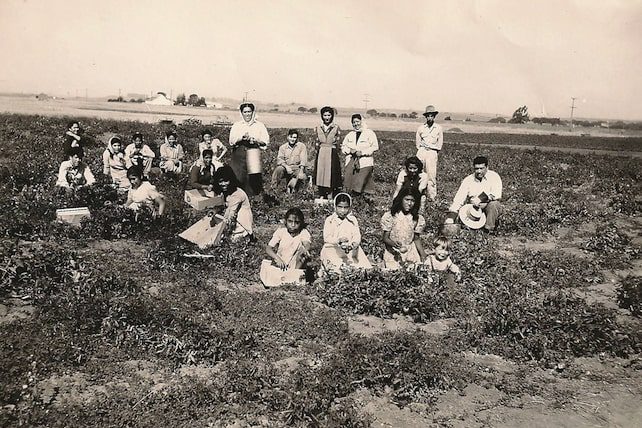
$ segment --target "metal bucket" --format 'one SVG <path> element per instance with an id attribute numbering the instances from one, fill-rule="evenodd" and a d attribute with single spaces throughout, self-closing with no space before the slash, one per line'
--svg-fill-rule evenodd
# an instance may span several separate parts
<path id="1" fill-rule="evenodd" d="M 251 148 L 247 150 L 246 154 L 247 168 L 247 174 L 256 174 L 262 172 L 261 161 L 261 150 L 257 148 Z"/>

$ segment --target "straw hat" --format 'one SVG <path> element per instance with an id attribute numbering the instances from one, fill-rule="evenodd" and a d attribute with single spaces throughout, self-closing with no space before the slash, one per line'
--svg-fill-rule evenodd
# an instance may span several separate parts
<path id="1" fill-rule="evenodd" d="M 428 105 L 426 108 L 424 113 L 422 114 L 425 116 L 432 114 L 436 115 L 439 113 L 433 105 Z"/>
<path id="2" fill-rule="evenodd" d="M 475 207 L 471 204 L 466 204 L 460 208 L 459 213 L 459 217 L 462 222 L 466 226 L 471 229 L 478 229 L 484 226 L 486 222 L 486 216 L 484 212 L 480 209 Z"/>

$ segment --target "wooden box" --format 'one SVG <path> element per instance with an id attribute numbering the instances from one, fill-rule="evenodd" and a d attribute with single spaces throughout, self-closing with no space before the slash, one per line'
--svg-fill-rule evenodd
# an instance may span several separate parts
<path id="1" fill-rule="evenodd" d="M 185 191 L 184 198 L 185 202 L 197 210 L 203 210 L 212 207 L 225 205 L 222 197 L 217 196 L 212 192 L 201 190 L 196 189 L 194 190 L 189 190 Z"/>
<path id="2" fill-rule="evenodd" d="M 56 210 L 56 217 L 58 221 L 69 223 L 73 225 L 80 226 L 82 218 L 90 218 L 90 210 L 86 207 L 80 207 L 78 208 L 74 208 L 60 209 Z"/>

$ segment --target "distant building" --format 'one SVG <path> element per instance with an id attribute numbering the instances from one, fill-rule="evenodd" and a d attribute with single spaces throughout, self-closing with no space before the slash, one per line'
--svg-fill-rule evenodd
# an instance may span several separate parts
<path id="1" fill-rule="evenodd" d="M 160 105 L 169 106 L 173 105 L 173 102 L 169 99 L 167 97 L 163 92 L 158 92 L 156 97 L 153 98 L 144 102 L 147 104 L 154 105 Z"/>
<path id="2" fill-rule="evenodd" d="M 223 104 L 215 101 L 213 100 L 206 100 L 206 106 L 207 108 L 216 109 L 221 109 L 223 108 Z"/>

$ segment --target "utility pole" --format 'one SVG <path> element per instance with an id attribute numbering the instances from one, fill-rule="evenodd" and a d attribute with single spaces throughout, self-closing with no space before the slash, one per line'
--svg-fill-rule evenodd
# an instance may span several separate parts
<path id="1" fill-rule="evenodd" d="M 365 105 L 365 110 L 367 113 L 368 107 L 368 102 L 370 102 L 369 95 L 370 94 L 364 94 L 364 97 L 363 101 Z"/>
<path id="2" fill-rule="evenodd" d="M 573 122 L 574 116 L 574 109 L 576 109 L 575 104 L 576 97 L 571 97 L 572 101 L 571 110 L 570 124 L 571 130 L 572 130 L 574 126 Z"/>
<path id="3" fill-rule="evenodd" d="M 88 90 L 89 89 L 85 88 L 85 101 L 89 100 L 88 99 Z"/>
<path id="4" fill-rule="evenodd" d="M 248 95 L 249 91 L 245 91 L 244 94 L 243 102 L 247 102 L 248 98 Z"/>

